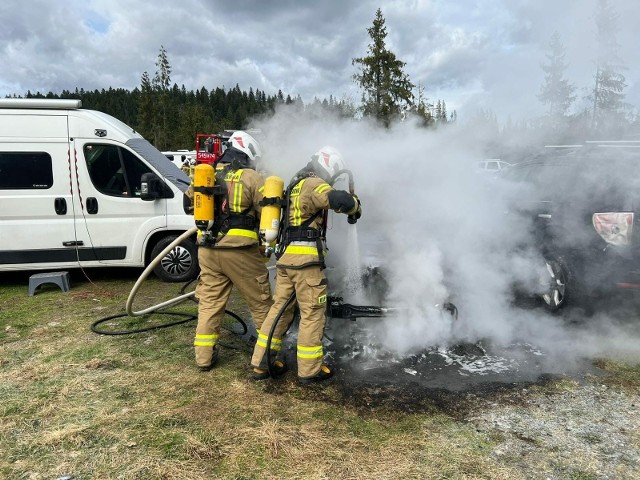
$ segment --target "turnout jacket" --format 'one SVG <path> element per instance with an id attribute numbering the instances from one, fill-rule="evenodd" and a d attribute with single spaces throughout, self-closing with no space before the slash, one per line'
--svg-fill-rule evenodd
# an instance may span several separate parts
<path id="1" fill-rule="evenodd" d="M 322 256 L 325 248 L 323 235 L 326 209 L 332 209 L 339 213 L 351 214 L 357 210 L 358 205 L 353 197 L 346 192 L 336 190 L 325 181 L 318 177 L 312 176 L 301 179 L 293 188 L 289 195 L 289 211 L 284 213 L 288 216 L 289 226 L 287 230 L 292 231 L 299 227 L 307 227 L 317 231 L 321 241 L 314 239 L 305 240 L 295 239 L 287 243 L 283 253 L 277 262 L 277 267 L 286 267 L 301 268 L 314 265 L 322 266 L 323 262 L 318 250 L 319 246 L 323 249 Z M 310 223 L 304 223 L 314 217 Z M 286 240 L 287 231 L 283 232 Z"/>
<path id="2" fill-rule="evenodd" d="M 264 179 L 255 170 L 246 168 L 234 170 L 225 168 L 228 164 L 219 164 L 216 168 L 218 175 L 221 171 L 225 173 L 224 180 L 227 187 L 227 195 L 224 199 L 223 209 L 229 213 L 228 222 L 226 226 L 224 224 L 217 237 L 215 244 L 212 248 L 228 248 L 247 247 L 259 244 L 258 231 L 259 227 L 261 207 L 259 203 L 263 198 Z M 185 194 L 193 200 L 193 183 Z M 198 233 L 198 244 L 202 245 L 201 237 Z"/>

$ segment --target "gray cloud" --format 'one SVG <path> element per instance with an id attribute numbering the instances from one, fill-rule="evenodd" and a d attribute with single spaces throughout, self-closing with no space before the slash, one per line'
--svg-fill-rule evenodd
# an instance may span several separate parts
<path id="1" fill-rule="evenodd" d="M 28 90 L 45 92 L 66 89 L 136 88 L 144 71 L 153 76 L 160 44 L 166 48 L 172 68 L 172 81 L 189 89 L 224 87 L 259 88 L 273 95 L 279 88 L 286 94 L 299 95 L 307 102 L 317 98 L 348 96 L 357 101 L 360 93 L 350 78 L 357 71 L 351 64 L 352 58 L 366 55 L 369 39 L 366 29 L 370 27 L 378 4 L 370 0 L 359 2 L 303 2 L 290 0 L 230 2 L 197 0 L 146 2 L 107 0 L 52 2 L 37 0 L 28 2 L 7 1 L 0 6 L 3 28 L 0 32 L 0 95 L 23 94 Z M 567 48 L 568 77 L 580 90 L 592 87 L 594 39 L 594 1 L 583 2 L 506 0 L 449 2 L 445 1 L 395 0 L 383 6 L 388 34 L 387 45 L 404 63 L 412 81 L 426 87 L 425 94 L 432 99 L 443 98 L 463 115 L 478 108 L 493 109 L 501 118 L 533 116 L 542 109 L 535 96 L 544 78 L 540 67 L 552 32 L 558 29 Z M 633 0 L 615 1 L 619 17 L 620 54 L 627 66 L 627 102 L 640 105 L 639 72 L 634 50 L 640 42 L 638 6 Z"/>

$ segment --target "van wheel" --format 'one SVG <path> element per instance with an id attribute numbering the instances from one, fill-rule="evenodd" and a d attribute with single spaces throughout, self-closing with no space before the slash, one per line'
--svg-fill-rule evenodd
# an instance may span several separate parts
<path id="1" fill-rule="evenodd" d="M 154 273 L 161 279 L 166 282 L 186 282 L 195 279 L 199 272 L 199 267 L 197 257 L 197 248 L 194 242 L 190 239 L 186 239 L 179 245 L 173 248 L 157 265 L 154 269 Z M 154 247 L 151 254 L 151 258 L 155 259 L 158 255 L 164 249 L 178 237 L 176 236 L 169 236 L 161 239 Z"/>

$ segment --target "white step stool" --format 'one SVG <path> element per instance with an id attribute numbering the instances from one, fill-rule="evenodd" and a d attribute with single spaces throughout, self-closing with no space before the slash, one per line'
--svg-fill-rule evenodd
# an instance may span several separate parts
<path id="1" fill-rule="evenodd" d="M 58 285 L 64 293 L 70 291 L 70 274 L 66 271 L 62 271 L 58 272 L 52 272 L 36 274 L 29 277 L 29 296 L 33 296 L 37 288 L 41 285 L 51 283 Z"/>

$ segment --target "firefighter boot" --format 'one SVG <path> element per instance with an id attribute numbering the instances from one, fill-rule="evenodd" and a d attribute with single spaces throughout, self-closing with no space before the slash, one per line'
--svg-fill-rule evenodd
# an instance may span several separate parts
<path id="1" fill-rule="evenodd" d="M 253 373 L 252 378 L 255 380 L 263 380 L 267 379 L 272 376 L 274 378 L 278 378 L 285 374 L 288 369 L 287 365 L 283 362 L 279 360 L 275 360 L 271 367 L 271 371 L 272 375 L 270 375 L 269 370 L 265 368 L 261 368 L 253 367 Z"/>
<path id="2" fill-rule="evenodd" d="M 218 362 L 219 360 L 219 352 L 218 348 L 214 346 L 212 353 L 210 364 L 207 366 L 200 366 L 198 367 L 200 371 L 207 372 L 214 368 Z"/>
<path id="3" fill-rule="evenodd" d="M 320 371 L 314 377 L 300 378 L 298 379 L 299 383 L 303 385 L 308 385 L 314 383 L 321 382 L 327 380 L 333 376 L 333 370 L 326 365 L 322 365 Z"/>

